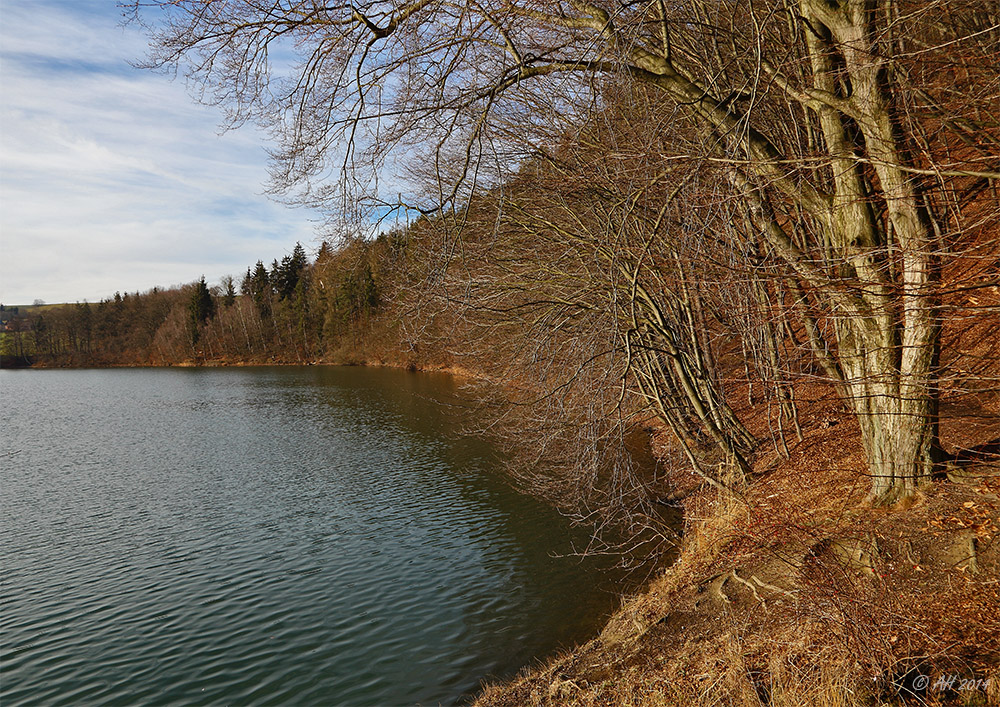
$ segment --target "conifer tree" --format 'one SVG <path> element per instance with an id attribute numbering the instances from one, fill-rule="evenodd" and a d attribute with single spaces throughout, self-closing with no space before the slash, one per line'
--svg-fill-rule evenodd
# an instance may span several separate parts
<path id="1" fill-rule="evenodd" d="M 222 280 L 225 287 L 225 291 L 223 297 L 223 302 L 226 307 L 231 307 L 235 302 L 236 296 L 233 278 L 231 276 L 227 276 Z"/>
<path id="2" fill-rule="evenodd" d="M 211 318 L 214 313 L 214 302 L 203 275 L 200 281 L 196 284 L 189 303 L 189 310 L 192 339 L 192 343 L 196 344 L 200 337 L 200 327 Z"/>

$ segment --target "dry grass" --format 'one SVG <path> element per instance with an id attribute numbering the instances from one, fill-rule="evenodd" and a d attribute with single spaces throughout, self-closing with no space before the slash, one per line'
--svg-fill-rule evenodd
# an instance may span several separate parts
<path id="1" fill-rule="evenodd" d="M 867 508 L 862 503 L 867 485 L 851 419 L 826 397 L 818 395 L 804 404 L 805 441 L 793 444 L 787 461 L 777 451 L 760 453 L 755 469 L 760 474 L 740 499 L 709 489 L 687 498 L 684 540 L 678 560 L 638 596 L 628 599 L 597 639 L 505 684 L 486 687 L 476 705 L 503 707 L 530 705 L 766 705 L 772 707 L 819 705 L 1000 705 L 1000 477 L 997 466 L 982 458 L 966 468 L 962 483 L 937 481 L 904 508 Z M 970 426 L 952 442 L 965 448 L 989 440 L 990 429 Z M 962 680 L 986 681 L 958 690 Z"/>

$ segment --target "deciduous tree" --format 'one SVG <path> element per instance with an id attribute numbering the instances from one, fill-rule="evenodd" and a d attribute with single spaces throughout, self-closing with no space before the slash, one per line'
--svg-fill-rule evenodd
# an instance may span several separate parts
<path id="1" fill-rule="evenodd" d="M 281 136 L 274 169 L 275 184 L 308 202 L 328 205 L 337 198 L 348 212 L 365 200 L 383 211 L 389 201 L 377 189 L 387 158 L 409 162 L 412 174 L 428 176 L 434 187 L 418 208 L 466 206 L 475 187 L 499 188 L 530 151 L 542 148 L 552 121 L 582 125 L 600 109 L 607 86 L 640 86 L 657 97 L 636 107 L 635 120 L 657 121 L 660 138 L 644 147 L 666 173 L 681 165 L 696 165 L 703 176 L 688 203 L 714 215 L 702 223 L 728 221 L 722 236 L 745 251 L 744 271 L 766 264 L 773 276 L 764 293 L 792 296 L 817 359 L 856 414 L 870 469 L 873 500 L 887 503 L 910 494 L 931 472 L 937 450 L 942 259 L 973 244 L 975 232 L 996 225 L 999 129 L 997 120 L 1000 17 L 997 3 L 978 0 L 717 0 L 626 2 L 577 0 L 506 0 L 498 2 L 420 0 L 325 3 L 297 0 L 154 0 L 132 4 L 156 8 L 151 65 L 182 67 L 205 88 L 204 96 L 226 106 L 232 124 L 258 119 Z M 296 61 L 270 62 L 278 46 L 296 52 Z M 345 175 L 336 185 L 327 180 L 333 169 Z"/>

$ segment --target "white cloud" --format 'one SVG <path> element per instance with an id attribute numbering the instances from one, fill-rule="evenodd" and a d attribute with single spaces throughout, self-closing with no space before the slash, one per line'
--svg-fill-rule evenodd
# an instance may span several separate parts
<path id="1" fill-rule="evenodd" d="M 67 3 L 50 0 L 14 4 L 3 0 L 0 33 L 0 216 L 0 301 L 16 305 L 40 298 L 50 302 L 100 299 L 115 293 L 188 282 L 204 274 L 211 282 L 226 274 L 238 274 L 258 259 L 269 260 L 291 250 L 295 241 L 310 242 L 314 237 L 312 213 L 275 204 L 260 194 L 268 173 L 260 134 L 249 129 L 218 135 L 219 112 L 193 103 L 181 83 L 129 67 L 126 60 L 140 58 L 145 40 L 134 30 L 122 31 L 110 0 Z"/>

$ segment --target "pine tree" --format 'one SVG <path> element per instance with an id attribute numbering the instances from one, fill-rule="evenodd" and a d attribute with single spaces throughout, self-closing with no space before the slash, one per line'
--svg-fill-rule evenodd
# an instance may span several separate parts
<path id="1" fill-rule="evenodd" d="M 230 308 L 235 302 L 236 296 L 233 277 L 227 276 L 222 280 L 225 287 L 225 291 L 223 297 L 223 305 Z"/>
<path id="2" fill-rule="evenodd" d="M 249 284 L 249 293 L 262 316 L 267 316 L 270 312 L 270 303 L 271 283 L 268 271 L 259 259 L 251 275 L 248 270 Z"/>
<path id="3" fill-rule="evenodd" d="M 192 343 L 196 344 L 200 337 L 200 327 L 214 315 L 214 302 L 203 275 L 200 281 L 196 284 L 189 303 L 189 310 L 192 339 Z"/>

